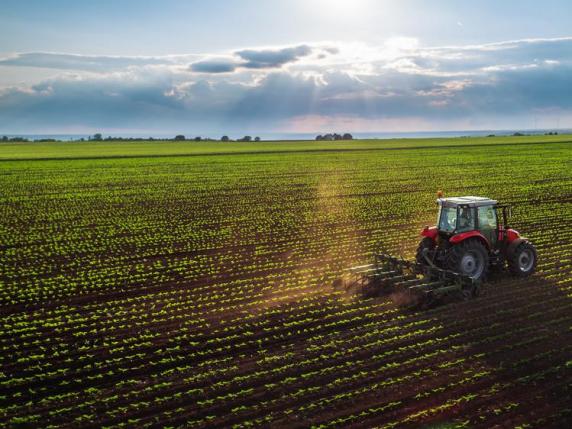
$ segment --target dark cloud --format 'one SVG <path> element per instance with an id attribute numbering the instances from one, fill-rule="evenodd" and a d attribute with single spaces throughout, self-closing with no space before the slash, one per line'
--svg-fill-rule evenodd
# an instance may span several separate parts
<path id="1" fill-rule="evenodd" d="M 500 115 L 507 114 L 513 114 L 554 109 L 572 110 L 572 64 L 557 65 L 544 64 L 528 68 L 509 69 L 492 72 L 488 77 L 487 81 L 480 82 L 466 88 L 458 94 L 458 103 L 469 106 L 472 111 L 495 113 Z"/>
<path id="2" fill-rule="evenodd" d="M 237 66 L 234 62 L 226 60 L 206 60 L 191 64 L 190 68 L 192 72 L 207 73 L 214 73 L 212 74 L 234 72 Z"/>
<path id="3" fill-rule="evenodd" d="M 250 49 L 235 52 L 239 57 L 246 61 L 245 63 L 241 64 L 242 67 L 250 69 L 255 69 L 276 68 L 289 63 L 294 62 L 303 57 L 310 55 L 313 51 L 311 47 L 307 45 L 299 45 L 299 46 L 273 50 L 274 49 L 254 50 Z"/>
<path id="4" fill-rule="evenodd" d="M 145 127 L 157 122 L 174 123 L 168 118 L 177 116 L 182 119 L 183 104 L 175 98 L 165 96 L 164 83 L 157 81 L 144 81 L 116 79 L 78 80 L 56 79 L 42 83 L 24 91 L 13 89 L 5 92 L 0 97 L 0 129 L 18 127 L 25 130 L 34 127 L 122 127 L 126 125 Z"/>
<path id="5" fill-rule="evenodd" d="M 210 59 L 199 61 L 190 65 L 190 70 L 194 72 L 215 74 L 222 73 L 228 73 L 236 71 L 240 69 L 253 69 L 257 70 L 279 68 L 286 64 L 298 61 L 301 58 L 311 55 L 313 52 L 319 50 L 306 45 L 278 49 L 263 49 L 259 50 L 253 49 L 242 50 L 234 53 L 238 59 L 235 61 L 228 59 Z M 334 54 L 340 51 L 334 47 L 319 48 L 320 53 L 319 58 L 325 58 L 327 54 Z"/>

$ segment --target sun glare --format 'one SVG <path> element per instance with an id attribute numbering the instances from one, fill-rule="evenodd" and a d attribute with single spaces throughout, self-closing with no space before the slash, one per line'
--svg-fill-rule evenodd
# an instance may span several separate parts
<path id="1" fill-rule="evenodd" d="M 368 11 L 370 7 L 373 7 L 373 0 L 311 0 L 307 2 L 308 6 L 314 8 L 313 12 L 318 16 L 322 16 L 331 19 L 331 18 L 344 19 L 353 19 L 367 16 Z"/>

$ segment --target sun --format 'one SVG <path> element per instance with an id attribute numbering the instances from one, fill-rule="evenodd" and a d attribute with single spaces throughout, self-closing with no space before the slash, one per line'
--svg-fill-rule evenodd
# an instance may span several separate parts
<path id="1" fill-rule="evenodd" d="M 359 3 L 364 3 L 364 1 L 356 0 L 330 0 L 326 2 L 328 8 L 335 12 L 342 13 L 351 13 L 357 9 L 361 9 L 362 5 Z"/>
<path id="2" fill-rule="evenodd" d="M 330 18 L 344 19 L 353 18 L 358 18 L 362 16 L 367 16 L 369 8 L 373 7 L 374 0 L 310 0 L 306 2 L 318 16 L 322 16 Z"/>

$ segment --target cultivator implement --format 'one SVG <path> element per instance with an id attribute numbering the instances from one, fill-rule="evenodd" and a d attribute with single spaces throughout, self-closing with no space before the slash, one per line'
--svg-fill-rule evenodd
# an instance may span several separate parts
<path id="1" fill-rule="evenodd" d="M 356 292 L 365 297 L 370 297 L 389 294 L 398 304 L 406 306 L 426 305 L 450 293 L 458 293 L 467 298 L 478 294 L 480 282 L 468 276 L 440 268 L 382 254 L 377 254 L 373 263 L 366 265 L 349 268 L 345 277 L 333 283 L 336 288 L 343 287 L 347 291 Z"/>

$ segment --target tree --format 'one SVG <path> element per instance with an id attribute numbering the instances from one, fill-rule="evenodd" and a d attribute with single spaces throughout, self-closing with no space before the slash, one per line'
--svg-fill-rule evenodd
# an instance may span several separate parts
<path id="1" fill-rule="evenodd" d="M 199 142 L 203 139 L 199 136 L 198 136 L 194 138 L 194 141 Z"/>
<path id="2" fill-rule="evenodd" d="M 97 141 L 101 141 L 102 139 L 102 135 L 101 133 L 97 133 L 93 135 L 92 140 Z"/>
<path id="3" fill-rule="evenodd" d="M 176 141 L 183 141 L 185 140 L 185 136 L 183 135 L 176 135 L 174 139 Z"/>
<path id="4" fill-rule="evenodd" d="M 226 142 L 230 141 L 229 137 L 225 135 L 223 136 L 222 136 L 221 140 L 222 142 Z"/>
<path id="5" fill-rule="evenodd" d="M 256 136 L 254 140 L 256 142 L 260 142 L 261 141 L 260 137 Z"/>
<path id="6" fill-rule="evenodd" d="M 322 135 L 318 135 L 318 137 L 317 135 L 315 139 L 316 141 L 320 141 L 324 140 L 324 137 Z"/>
<path id="7" fill-rule="evenodd" d="M 347 133 L 346 133 L 344 134 L 343 135 L 343 140 L 353 140 L 353 136 L 351 134 Z"/>
<path id="8" fill-rule="evenodd" d="M 252 141 L 252 137 L 250 136 L 244 136 L 243 138 L 239 139 L 239 141 L 244 142 L 250 142 Z"/>

